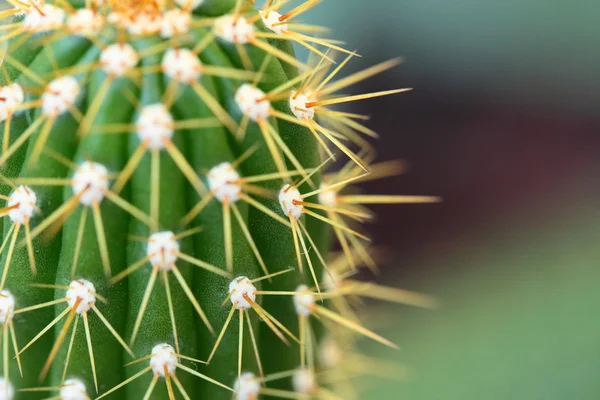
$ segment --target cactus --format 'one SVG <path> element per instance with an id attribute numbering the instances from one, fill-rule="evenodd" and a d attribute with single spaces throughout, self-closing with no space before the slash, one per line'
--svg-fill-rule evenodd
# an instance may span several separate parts
<path id="1" fill-rule="evenodd" d="M 357 55 L 334 40 L 321 38 L 322 28 L 299 23 L 299 17 L 319 3 L 314 0 L 294 2 L 270 0 L 259 6 L 243 0 L 9 0 L 0 36 L 4 48 L 0 78 L 1 196 L 3 200 L 0 296 L 2 371 L 0 398 L 113 399 L 167 398 L 256 399 L 261 396 L 292 398 L 351 398 L 316 378 L 337 368 L 334 345 L 352 346 L 360 335 L 394 348 L 395 344 L 363 326 L 345 297 L 368 296 L 425 307 L 434 306 L 430 297 L 349 279 L 363 265 L 376 269 L 364 231 L 356 224 L 373 218 L 364 204 L 382 203 L 437 202 L 434 196 L 376 196 L 339 193 L 353 183 L 397 173 L 399 164 L 372 165 L 373 152 L 364 136 L 377 136 L 361 123 L 365 116 L 337 110 L 335 105 L 403 92 L 407 89 L 348 96 L 337 93 L 355 83 L 398 65 L 396 59 L 338 80 L 339 71 Z M 298 61 L 291 46 L 304 46 L 312 55 L 307 62 Z M 334 237 L 343 250 L 337 260 L 328 252 Z M 347 163 L 337 172 L 325 173 L 335 159 Z M 337 65 L 335 53 L 345 56 Z"/>

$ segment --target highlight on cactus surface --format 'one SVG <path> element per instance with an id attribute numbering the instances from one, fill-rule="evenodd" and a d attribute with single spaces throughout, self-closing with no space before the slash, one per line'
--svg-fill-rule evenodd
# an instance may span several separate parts
<path id="1" fill-rule="evenodd" d="M 405 369 L 359 353 L 356 342 L 367 337 L 393 349 L 399 347 L 363 324 L 354 300 L 364 297 L 428 308 L 435 307 L 435 300 L 425 295 L 353 279 L 364 266 L 377 274 L 377 253 L 363 224 L 374 219 L 368 204 L 435 203 L 438 197 L 364 194 L 352 185 L 404 172 L 402 162 L 373 163 L 375 156 L 370 140 L 378 135 L 363 124 L 368 117 L 341 109 L 344 104 L 409 91 L 403 88 L 373 93 L 346 94 L 354 84 L 397 66 L 400 60 L 392 60 L 339 79 L 342 71 L 358 54 L 329 36 L 326 28 L 305 23 L 306 12 L 318 6 L 320 0 L 34 0 L 7 0 L 8 7 L 0 12 L 0 199 L 6 202 L 1 210 L 0 285 L 1 350 L 0 399 L 219 399 L 256 400 L 264 397 L 302 399 L 360 399 L 353 382 L 361 375 L 404 375 Z M 310 59 L 299 60 L 293 46 L 305 47 Z"/>

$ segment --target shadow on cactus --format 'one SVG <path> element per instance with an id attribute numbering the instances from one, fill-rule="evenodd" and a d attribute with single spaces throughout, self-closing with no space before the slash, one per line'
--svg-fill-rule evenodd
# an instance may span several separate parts
<path id="1" fill-rule="evenodd" d="M 360 371 L 342 372 L 339 350 L 354 358 L 350 349 L 361 335 L 391 347 L 397 346 L 362 325 L 347 298 L 366 296 L 427 307 L 435 305 L 429 297 L 348 279 L 363 265 L 376 269 L 362 224 L 373 217 L 365 205 L 375 203 L 437 202 L 436 197 L 342 194 L 351 184 L 400 172 L 391 164 L 372 166 L 373 153 L 366 139 L 377 135 L 361 124 L 367 117 L 339 110 L 337 105 L 402 92 L 407 89 L 356 95 L 336 94 L 354 84 L 399 64 L 396 59 L 338 80 L 339 71 L 357 55 L 344 49 L 340 41 L 322 38 L 327 29 L 302 23 L 300 18 L 320 1 L 268 1 L 260 5 L 240 0 L 111 1 L 8 0 L 10 8 L 0 13 L 5 22 L 0 31 L 3 48 L 0 79 L 1 198 L 7 203 L 1 210 L 3 229 L 0 292 L 2 371 L 0 398 L 107 399 L 196 398 L 254 400 L 260 397 L 346 399 L 359 394 L 347 390 Z M 307 62 L 297 61 L 291 45 L 305 46 L 312 55 Z M 324 170 L 338 160 L 349 160 L 339 171 L 323 174 Z M 329 253 L 334 237 L 343 251 L 336 260 Z M 347 56 L 337 65 L 335 53 Z M 342 377 L 344 391 L 336 392 Z"/>

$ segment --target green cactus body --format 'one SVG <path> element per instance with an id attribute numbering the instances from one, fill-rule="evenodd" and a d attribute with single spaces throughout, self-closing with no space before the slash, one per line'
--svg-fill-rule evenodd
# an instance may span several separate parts
<path id="1" fill-rule="evenodd" d="M 381 92 L 357 97 L 338 95 L 334 92 L 393 66 L 385 63 L 333 85 L 334 77 L 353 55 L 330 41 L 311 36 L 315 27 L 305 27 L 306 33 L 294 32 L 295 18 L 316 5 L 316 1 L 299 1 L 284 15 L 279 1 L 268 1 L 257 11 L 250 2 L 233 0 L 59 1 L 18 0 L 1 16 L 14 18 L 1 33 L 6 48 L 0 78 L 1 194 L 7 205 L 2 211 L 2 276 L 0 306 L 3 323 L 0 398 L 77 400 L 101 397 L 120 399 L 257 399 L 259 395 L 294 398 L 335 396 L 313 379 L 326 366 L 316 356 L 324 329 L 309 318 L 314 314 L 325 320 L 330 337 L 337 337 L 339 325 L 343 344 L 358 334 L 395 346 L 358 323 L 344 297 L 355 294 L 347 286 L 327 284 L 334 274 L 350 276 L 360 264 L 372 265 L 362 236 L 345 218 L 360 222 L 371 217 L 361 203 L 432 202 L 434 197 L 348 199 L 346 204 L 327 204 L 315 199 L 327 189 L 320 185 L 323 167 L 334 155 L 351 159 L 331 187 L 336 192 L 365 176 L 371 151 L 366 147 L 356 153 L 350 147 L 366 143 L 359 134 L 371 132 L 357 122 L 362 116 L 326 109 L 331 105 L 404 91 Z M 328 270 L 330 239 L 338 238 L 346 261 Z M 308 65 L 295 60 L 293 41 L 308 48 L 319 60 Z M 330 58 L 327 49 L 349 54 L 338 69 Z"/>

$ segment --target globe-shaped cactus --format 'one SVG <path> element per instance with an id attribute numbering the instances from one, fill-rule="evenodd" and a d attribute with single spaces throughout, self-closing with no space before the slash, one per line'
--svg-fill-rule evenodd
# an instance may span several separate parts
<path id="1" fill-rule="evenodd" d="M 8 0 L 1 32 L 0 117 L 3 240 L 1 247 L 0 307 L 2 346 L 0 398 L 113 399 L 257 399 L 262 396 L 286 398 L 350 398 L 319 377 L 336 373 L 350 384 L 358 369 L 346 372 L 342 358 L 350 355 L 358 337 L 366 337 L 391 347 L 397 346 L 363 325 L 345 298 L 364 296 L 428 307 L 434 306 L 429 297 L 351 279 L 360 267 L 377 268 L 366 234 L 360 224 L 373 218 L 365 205 L 377 203 L 437 202 L 436 197 L 366 195 L 347 188 L 353 184 L 402 172 L 401 163 L 372 164 L 373 151 L 366 139 L 377 135 L 362 124 L 366 117 L 339 108 L 342 104 L 402 92 L 406 89 L 355 95 L 345 94 L 350 86 L 399 64 L 396 59 L 340 79 L 342 69 L 358 54 L 344 49 L 342 42 L 322 37 L 325 30 L 300 21 L 319 1 L 267 1 L 263 4 L 240 0 Z M 307 48 L 310 58 L 301 62 L 294 54 L 293 45 Z M 328 249 L 339 245 L 340 253 L 335 258 Z"/>

